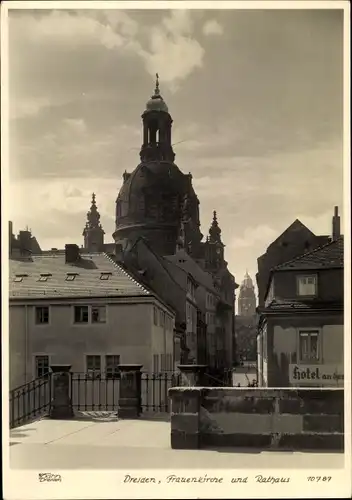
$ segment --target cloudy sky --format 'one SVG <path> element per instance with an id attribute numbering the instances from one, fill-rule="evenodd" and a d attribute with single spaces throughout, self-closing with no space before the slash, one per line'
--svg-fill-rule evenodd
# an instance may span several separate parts
<path id="1" fill-rule="evenodd" d="M 318 234 L 329 234 L 333 205 L 342 205 L 342 139 L 343 21 L 342 10 L 300 10 L 226 10 L 74 10 L 12 10 L 9 23 L 10 127 L 10 216 L 16 232 L 28 225 L 43 248 L 60 247 L 69 242 L 83 243 L 82 232 L 92 192 L 96 192 L 102 223 L 109 242 L 114 229 L 115 203 L 124 170 L 132 171 L 138 163 L 142 132 L 140 116 L 154 87 L 154 73 L 159 72 L 161 90 L 174 120 L 173 139 L 176 159 L 181 171 L 193 173 L 194 186 L 200 200 L 202 230 L 206 235 L 213 209 L 217 210 L 230 269 L 240 282 L 247 268 L 253 276 L 256 271 L 256 259 L 279 234 L 297 218 Z"/>

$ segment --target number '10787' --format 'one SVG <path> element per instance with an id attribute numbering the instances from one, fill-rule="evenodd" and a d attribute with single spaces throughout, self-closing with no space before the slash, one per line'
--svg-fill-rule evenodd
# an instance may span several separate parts
<path id="1" fill-rule="evenodd" d="M 313 482 L 318 482 L 322 481 L 325 482 L 329 482 L 331 480 L 331 476 L 308 476 L 307 479 L 308 481 Z"/>

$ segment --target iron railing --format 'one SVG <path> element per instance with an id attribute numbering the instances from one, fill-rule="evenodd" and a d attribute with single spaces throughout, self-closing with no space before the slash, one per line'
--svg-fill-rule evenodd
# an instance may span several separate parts
<path id="1" fill-rule="evenodd" d="M 141 379 L 141 404 L 142 412 L 169 412 L 169 403 L 168 390 L 169 388 L 181 385 L 181 374 L 178 372 L 171 372 L 149 373 L 143 372 Z"/>
<path id="2" fill-rule="evenodd" d="M 10 419 L 10 429 L 28 423 L 33 420 L 40 418 L 46 415 L 49 411 L 52 394 L 52 387 L 51 372 L 43 376 L 23 385 L 20 386 L 10 391 L 9 403 Z"/>
<path id="3" fill-rule="evenodd" d="M 120 374 L 104 373 L 71 373 L 70 388 L 70 394 L 73 410 L 78 411 L 117 412 L 119 400 Z"/>

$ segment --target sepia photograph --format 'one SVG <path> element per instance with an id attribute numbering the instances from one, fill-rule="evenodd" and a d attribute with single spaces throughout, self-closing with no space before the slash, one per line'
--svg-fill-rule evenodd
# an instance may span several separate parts
<path id="1" fill-rule="evenodd" d="M 40 2 L 4 2 L 1 13 L 2 237 L 3 454 L 5 499 L 102 498 L 350 497 L 351 489 L 350 171 L 349 102 L 349 2 L 218 2 Z"/>

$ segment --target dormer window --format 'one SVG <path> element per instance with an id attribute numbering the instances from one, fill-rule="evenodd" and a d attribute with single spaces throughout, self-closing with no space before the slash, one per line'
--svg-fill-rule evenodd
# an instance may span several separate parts
<path id="1" fill-rule="evenodd" d="M 79 274 L 77 273 L 67 273 L 66 280 L 67 281 L 74 281 L 76 277 Z"/>
<path id="2" fill-rule="evenodd" d="M 29 276 L 26 274 L 16 274 L 15 279 L 14 277 L 14 282 L 21 282 L 24 280 L 22 279 Z"/>
<path id="3" fill-rule="evenodd" d="M 38 280 L 40 282 L 45 282 L 49 279 L 48 278 L 52 276 L 52 274 L 48 273 L 42 273 L 44 274 L 40 274 L 40 276 Z"/>
<path id="4" fill-rule="evenodd" d="M 101 273 L 100 280 L 108 280 L 112 274 L 113 273 L 107 272 L 103 272 L 105 273 Z"/>
<path id="5" fill-rule="evenodd" d="M 299 296 L 304 297 L 315 297 L 317 294 L 317 276 L 315 275 L 306 275 L 302 276 L 302 275 L 297 277 L 297 291 Z"/>

